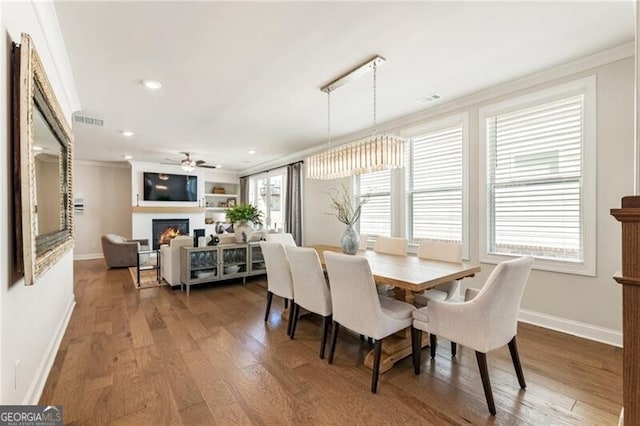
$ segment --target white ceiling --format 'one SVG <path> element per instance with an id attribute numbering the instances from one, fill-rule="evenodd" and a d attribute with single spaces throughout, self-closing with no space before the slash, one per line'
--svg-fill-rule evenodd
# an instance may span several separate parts
<path id="1" fill-rule="evenodd" d="M 77 159 L 121 161 L 124 154 L 133 155 L 135 160 L 161 162 L 168 158 L 181 159 L 180 151 L 190 151 L 194 159 L 222 165 L 227 170 L 247 169 L 325 143 L 327 130 L 327 95 L 318 88 L 378 53 L 388 61 L 378 69 L 378 122 L 384 122 L 428 107 L 416 100 L 436 92 L 442 96 L 440 103 L 634 40 L 634 14 L 632 1 L 586 2 L 538 2 L 319 3 L 171 2 L 56 2 L 56 8 L 84 114 L 106 120 L 103 128 L 73 122 Z M 336 90 L 332 95 L 332 133 L 337 137 L 367 128 L 372 124 L 371 73 Z M 164 87 L 153 93 L 140 84 L 141 79 L 157 79 Z M 127 139 L 120 132 L 126 129 L 136 133 Z M 248 148 L 257 150 L 255 155 L 246 155 Z"/>

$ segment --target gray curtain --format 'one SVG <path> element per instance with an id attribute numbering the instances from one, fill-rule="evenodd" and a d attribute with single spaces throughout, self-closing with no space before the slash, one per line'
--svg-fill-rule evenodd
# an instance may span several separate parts
<path id="1" fill-rule="evenodd" d="M 241 177 L 240 179 L 239 177 L 240 185 L 240 203 L 247 203 L 250 201 L 248 200 L 249 194 L 249 178 L 247 177 Z"/>
<path id="2" fill-rule="evenodd" d="M 302 190 L 302 169 L 303 161 L 287 165 L 286 191 L 285 194 L 286 200 L 285 204 L 286 208 L 285 214 L 286 228 L 286 232 L 291 233 L 295 241 L 298 246 L 302 245 L 302 211 L 303 207 Z"/>

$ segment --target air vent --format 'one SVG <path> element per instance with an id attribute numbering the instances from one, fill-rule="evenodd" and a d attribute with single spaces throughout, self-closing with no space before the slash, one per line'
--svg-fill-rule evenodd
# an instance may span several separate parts
<path id="1" fill-rule="evenodd" d="M 97 126 L 104 127 L 104 121 L 103 119 L 95 118 L 87 116 L 79 115 L 74 115 L 73 118 L 75 122 L 84 124 Z"/>
<path id="2" fill-rule="evenodd" d="M 435 93 L 434 94 L 418 99 L 418 102 L 424 104 L 435 101 L 440 99 L 441 97 L 439 94 Z"/>

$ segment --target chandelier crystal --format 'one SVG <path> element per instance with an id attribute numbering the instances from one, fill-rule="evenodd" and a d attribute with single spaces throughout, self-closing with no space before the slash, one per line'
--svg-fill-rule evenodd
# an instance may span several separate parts
<path id="1" fill-rule="evenodd" d="M 328 149 L 308 157 L 305 161 L 308 179 L 334 179 L 390 169 L 404 167 L 405 151 L 404 153 L 405 139 L 392 134 L 376 134 L 377 115 L 376 104 L 376 82 L 377 66 L 385 61 L 383 57 L 377 56 L 320 89 L 328 94 Z M 331 92 L 342 85 L 368 71 L 373 69 L 373 133 L 370 137 L 331 149 Z"/>

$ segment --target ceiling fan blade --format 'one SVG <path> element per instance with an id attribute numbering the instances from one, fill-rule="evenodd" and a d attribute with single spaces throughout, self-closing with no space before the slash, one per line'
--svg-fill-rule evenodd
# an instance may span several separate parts
<path id="1" fill-rule="evenodd" d="M 196 166 L 201 166 L 207 162 L 203 160 L 197 160 L 196 162 Z"/>
<path id="2" fill-rule="evenodd" d="M 203 168 L 215 169 L 218 167 L 216 166 L 202 165 L 198 165 L 198 167 Z"/>
<path id="3" fill-rule="evenodd" d="M 164 159 L 171 162 L 170 164 L 180 164 L 180 162 L 172 159 L 166 158 Z"/>

